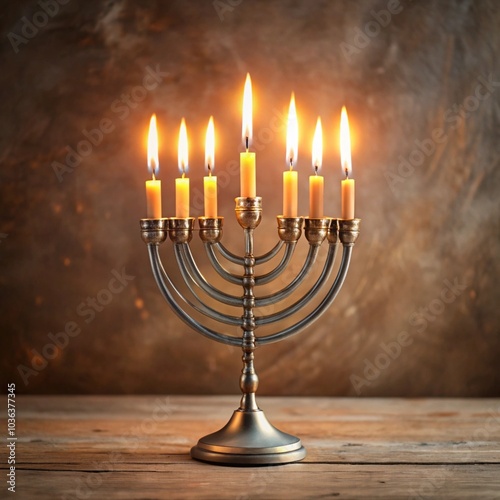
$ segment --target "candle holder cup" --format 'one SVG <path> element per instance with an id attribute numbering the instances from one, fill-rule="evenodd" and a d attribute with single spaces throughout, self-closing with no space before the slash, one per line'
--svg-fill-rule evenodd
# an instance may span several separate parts
<path id="1" fill-rule="evenodd" d="M 221 244 L 223 217 L 210 218 L 198 217 L 199 234 L 211 264 L 220 276 L 230 283 L 242 287 L 243 294 L 232 294 L 214 287 L 200 272 L 189 245 L 194 229 L 194 218 L 141 219 L 141 236 L 147 245 L 153 274 L 160 291 L 175 313 L 188 325 L 204 336 L 221 343 L 241 348 L 243 364 L 240 380 L 242 395 L 239 408 L 235 410 L 228 423 L 220 430 L 201 438 L 191 450 L 191 456 L 196 459 L 217 464 L 236 465 L 256 465 L 281 464 L 302 460 L 307 454 L 299 438 L 279 430 L 270 423 L 255 401 L 259 381 L 254 365 L 254 352 L 257 347 L 280 341 L 297 333 L 309 326 L 323 314 L 333 302 L 340 290 L 347 274 L 353 247 L 359 233 L 359 219 L 345 220 L 330 218 L 277 217 L 279 242 L 268 252 L 260 256 L 254 256 L 254 232 L 262 219 L 262 199 L 258 197 L 237 197 L 235 210 L 236 218 L 244 232 L 245 250 L 244 255 L 236 255 Z M 309 251 L 300 271 L 286 286 L 269 295 L 257 295 L 254 290 L 262 285 L 274 282 L 287 268 L 303 231 L 309 244 Z M 255 309 L 277 304 L 296 293 L 316 263 L 320 247 L 326 240 L 328 244 L 328 251 L 320 274 L 316 282 L 294 302 L 275 312 L 261 316 L 255 315 Z M 172 240 L 174 254 L 183 279 L 189 291 L 189 296 L 182 295 L 163 267 L 158 248 L 168 237 Z M 320 302 L 314 309 L 292 325 L 263 336 L 255 336 L 255 330 L 260 326 L 277 324 L 301 311 L 322 289 L 326 289 Z M 240 337 L 228 335 L 205 326 L 203 321 L 193 318 L 193 311 L 224 325 L 241 327 L 242 332 Z M 200 291 L 222 304 L 238 308 L 243 314 L 233 315 L 222 313 L 206 304 Z M 259 275 L 254 272 L 257 267 L 277 257 L 282 252 L 282 257 L 272 271 Z M 341 262 L 336 276 L 331 285 L 327 287 L 336 257 L 339 240 L 343 247 Z M 242 266 L 242 274 L 231 273 L 221 263 L 220 256 L 233 264 Z"/>

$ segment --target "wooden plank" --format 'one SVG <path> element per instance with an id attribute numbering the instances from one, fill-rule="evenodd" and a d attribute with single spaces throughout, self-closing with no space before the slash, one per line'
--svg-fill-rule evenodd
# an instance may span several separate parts
<path id="1" fill-rule="evenodd" d="M 21 396 L 17 402 L 17 490 L 22 498 L 54 498 L 54 491 L 62 498 L 104 498 L 108 499 L 153 498 L 330 498 L 338 496 L 346 498 L 400 498 L 433 496 L 443 498 L 494 498 L 500 491 L 500 399 L 431 399 L 259 398 L 260 404 L 275 425 L 302 438 L 309 453 L 303 462 L 276 467 L 238 468 L 218 467 L 190 460 L 189 450 L 199 437 L 224 425 L 238 403 L 238 397 L 146 396 L 120 397 L 90 396 Z"/>
<path id="2" fill-rule="evenodd" d="M 490 442 L 486 443 L 470 442 L 431 441 L 423 443 L 404 441 L 397 443 L 388 443 L 381 441 L 367 442 L 337 439 L 311 439 L 303 438 L 304 433 L 299 433 L 308 452 L 306 461 L 312 463 L 356 463 L 360 464 L 403 463 L 420 463 L 424 464 L 447 463 L 500 463 L 499 442 Z M 187 455 L 191 447 L 203 433 L 190 432 L 193 438 L 182 436 L 171 439 L 153 436 L 132 443 L 124 442 L 120 438 L 89 441 L 70 442 L 53 440 L 24 442 L 18 441 L 18 449 L 21 450 L 22 463 L 37 463 L 43 454 L 43 464 L 61 464 L 65 466 L 76 462 L 67 460 L 67 455 L 78 457 L 78 463 L 88 463 L 93 461 L 95 456 L 106 456 L 110 450 L 121 454 L 123 462 L 132 463 L 157 463 L 168 455 L 175 463 L 176 457 Z M 288 426 L 280 426 L 288 431 L 294 430 Z"/>
<path id="3" fill-rule="evenodd" d="M 486 463 L 499 462 L 498 443 L 500 439 L 500 412 L 494 413 L 500 405 L 500 400 L 406 400 L 303 398 L 290 399 L 284 398 L 263 398 L 262 406 L 273 423 L 286 431 L 300 435 L 308 449 L 307 460 L 317 462 L 357 463 L 405 462 L 410 463 L 465 462 L 469 460 Z M 29 440 L 29 445 L 23 455 L 31 463 L 49 443 L 50 448 L 45 454 L 45 459 L 57 462 L 59 454 L 65 452 L 66 447 L 83 457 L 89 449 L 89 443 L 95 452 L 104 452 L 110 448 L 124 453 L 124 457 L 134 457 L 138 454 L 186 454 L 198 438 L 224 425 L 234 408 L 236 397 L 148 397 L 110 398 L 93 396 L 82 398 L 63 397 L 29 398 L 19 406 L 18 433 L 21 439 L 20 446 Z M 51 424 L 57 418 L 57 427 Z"/>
<path id="4" fill-rule="evenodd" d="M 373 465 L 354 466 L 350 465 L 291 464 L 284 466 L 257 468 L 240 468 L 218 467 L 193 461 L 169 467 L 152 466 L 143 471 L 117 469 L 110 472 L 38 471 L 20 471 L 18 477 L 18 488 L 24 500 L 55 498 L 55 492 L 61 499 L 91 498 L 108 499 L 226 499 L 239 500 L 256 498 L 269 500 L 276 499 L 349 498 L 447 498 L 451 499 L 498 498 L 500 490 L 500 467 L 480 465 L 449 466 Z"/>

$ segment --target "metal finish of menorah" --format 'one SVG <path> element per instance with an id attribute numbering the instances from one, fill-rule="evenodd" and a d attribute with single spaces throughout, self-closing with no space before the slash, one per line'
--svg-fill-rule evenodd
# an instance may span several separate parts
<path id="1" fill-rule="evenodd" d="M 217 464 L 238 465 L 259 465 L 295 462 L 304 459 L 306 452 L 299 438 L 283 432 L 274 427 L 257 405 L 256 394 L 259 380 L 254 367 L 254 352 L 256 347 L 279 341 L 297 333 L 315 322 L 331 305 L 341 288 L 347 274 L 353 247 L 359 233 L 359 219 L 344 220 L 335 218 L 277 217 L 279 241 L 270 251 L 260 256 L 254 256 L 254 231 L 260 223 L 262 215 L 262 199 L 258 197 L 237 197 L 235 210 L 237 221 L 244 230 L 245 256 L 237 256 L 221 244 L 223 218 L 198 217 L 199 235 L 204 244 L 210 263 L 220 276 L 229 282 L 242 287 L 242 295 L 230 294 L 211 285 L 200 271 L 189 246 L 194 230 L 195 218 L 141 219 L 142 240 L 147 244 L 153 275 L 163 296 L 180 318 L 199 333 L 221 343 L 242 348 L 243 366 L 240 379 L 240 387 L 243 394 L 239 407 L 221 430 L 201 438 L 191 450 L 191 456 L 196 459 Z M 303 229 L 309 245 L 309 250 L 302 268 L 288 284 L 274 293 L 260 296 L 254 292 L 256 287 L 273 282 L 287 268 Z M 292 303 L 275 312 L 262 316 L 254 315 L 255 308 L 278 304 L 298 291 L 317 259 L 320 246 L 326 240 L 329 246 L 322 270 L 317 280 Z M 159 245 L 166 240 L 168 235 L 173 242 L 173 249 L 178 266 L 189 293 L 182 294 L 164 269 L 159 255 Z M 255 337 L 256 327 L 278 323 L 301 311 L 323 288 L 327 289 L 316 307 L 292 325 L 264 336 Z M 207 327 L 192 315 L 193 310 L 224 325 L 241 326 L 242 337 L 230 336 Z M 242 309 L 242 315 L 235 316 L 222 313 L 206 304 L 200 291 L 221 303 Z M 260 275 L 255 273 L 255 268 L 278 256 L 284 245 L 284 251 L 280 261 L 272 271 Z M 338 247 L 338 239 L 343 247 L 341 263 L 333 283 L 327 288 Z M 231 263 L 243 266 L 241 274 L 230 273 L 221 263 L 220 256 Z"/>

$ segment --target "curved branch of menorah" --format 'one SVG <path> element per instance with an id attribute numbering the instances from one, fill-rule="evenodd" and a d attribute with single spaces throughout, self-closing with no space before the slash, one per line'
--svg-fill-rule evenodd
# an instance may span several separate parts
<path id="1" fill-rule="evenodd" d="M 329 291 L 320 303 L 314 310 L 301 320 L 295 324 L 276 333 L 261 337 L 256 337 L 256 345 L 259 346 L 279 341 L 298 333 L 312 324 L 329 308 L 339 292 L 345 280 L 348 270 L 352 253 L 352 246 L 344 246 L 343 250 L 342 261 L 336 278 Z M 283 312 L 277 314 L 275 321 L 281 319 Z M 295 310 L 299 310 L 302 305 L 296 304 Z M 307 304 L 308 301 L 306 295 L 304 299 Z M 282 317 L 288 317 L 286 315 Z"/>
<path id="2" fill-rule="evenodd" d="M 281 260 L 273 270 L 265 274 L 255 276 L 254 280 L 256 286 L 264 285 L 270 283 L 284 272 L 290 262 L 294 252 L 296 246 L 296 242 L 286 242 L 285 252 Z"/>
<path id="3" fill-rule="evenodd" d="M 169 277 L 165 270 L 160 258 L 159 254 L 152 257 L 152 260 L 156 260 L 155 266 L 159 268 L 161 275 L 162 287 L 170 287 L 175 295 L 181 301 L 189 307 L 200 313 L 217 321 L 234 326 L 239 326 L 241 322 L 240 317 L 225 315 L 203 303 L 203 302 L 196 292 L 187 278 L 184 275 L 185 282 L 196 301 L 195 303 L 185 297 L 179 290 L 174 283 Z M 181 270 L 181 273 L 184 274 L 185 270 Z"/>
<path id="4" fill-rule="evenodd" d="M 210 318 L 223 323 L 235 326 L 241 326 L 241 318 L 238 316 L 233 316 L 221 313 L 218 311 L 206 305 L 193 287 L 193 284 L 198 285 L 194 279 L 183 264 L 182 250 L 186 251 L 187 243 L 174 245 L 174 253 L 182 276 L 186 285 L 197 302 L 196 304 L 184 298 L 177 289 L 164 270 L 163 266 L 161 266 L 163 276 L 166 278 L 177 293 L 184 302 L 198 312 L 199 312 Z"/>
<path id="5" fill-rule="evenodd" d="M 216 288 L 207 281 L 198 268 L 192 255 L 191 249 L 187 246 L 181 247 L 182 253 L 180 254 L 182 261 L 188 272 L 192 281 L 204 291 L 211 296 L 220 302 L 230 306 L 240 307 L 242 306 L 241 297 L 234 296 L 226 293 Z M 174 251 L 177 247 L 174 244 Z"/>
<path id="6" fill-rule="evenodd" d="M 221 254 L 224 257 L 229 261 L 236 264 L 244 265 L 244 258 L 236 255 L 228 250 L 221 242 L 218 242 L 213 245 Z M 267 262 L 276 256 L 279 252 L 284 244 L 284 241 L 280 240 L 271 250 L 264 254 L 260 256 L 255 257 L 255 265 L 259 265 Z"/>
<path id="7" fill-rule="evenodd" d="M 161 261 L 159 254 L 159 244 L 148 244 L 148 250 L 154 278 L 160 291 L 173 310 L 181 320 L 201 334 L 213 340 L 235 346 L 241 346 L 241 340 L 237 338 L 220 333 L 206 327 L 186 313 L 183 309 L 179 307 L 175 299 L 172 295 L 167 285 L 164 280 L 164 276 L 167 281 L 168 285 L 173 286 L 170 279 L 167 274 L 163 275 Z"/>
<path id="8" fill-rule="evenodd" d="M 221 277 L 227 281 L 234 284 L 241 286 L 243 285 L 243 277 L 235 275 L 226 270 L 222 264 L 219 261 L 217 257 L 211 244 L 209 242 L 204 244 L 208 258 L 212 266 Z"/>
<path id="9" fill-rule="evenodd" d="M 284 272 L 292 257 L 296 246 L 296 242 L 288 242 L 281 260 L 273 270 L 263 275 L 258 275 L 254 277 L 255 285 L 263 285 L 271 282 Z M 213 244 L 206 242 L 205 247 L 209 261 L 218 274 L 227 281 L 241 286 L 243 283 L 243 278 L 227 271 L 218 259 L 215 253 Z M 240 265 L 244 265 L 244 261 Z"/>
<path id="10" fill-rule="evenodd" d="M 319 277 L 309 290 L 298 300 L 284 309 L 275 313 L 256 318 L 256 326 L 260 326 L 274 323 L 281 320 L 289 317 L 297 312 L 310 302 L 318 293 L 329 279 L 335 261 L 337 246 L 336 244 L 330 244 L 323 268 Z M 277 301 L 281 299 L 278 297 Z"/>
<path id="11" fill-rule="evenodd" d="M 299 287 L 310 272 L 317 258 L 319 246 L 310 246 L 304 263 L 301 269 L 292 281 L 278 292 L 255 298 L 255 307 L 263 307 L 274 304 L 285 299 L 289 296 Z"/>
<path id="12" fill-rule="evenodd" d="M 258 262 L 254 255 L 254 231 L 261 221 L 261 198 L 236 198 L 236 218 L 244 231 L 245 252 L 243 257 L 238 257 L 219 244 L 222 234 L 222 218 L 198 218 L 200 236 L 206 247 L 212 266 L 218 271 L 228 272 L 217 259 L 215 248 L 229 261 L 243 266 L 243 276 L 232 275 L 230 282 L 242 285 L 243 296 L 231 295 L 212 286 L 199 271 L 189 246 L 195 219 L 143 219 L 141 223 L 142 237 L 147 244 L 154 277 L 162 294 L 177 315 L 187 324 L 204 336 L 225 344 L 241 347 L 243 364 L 240 380 L 242 395 L 240 406 L 234 413 L 227 425 L 217 432 L 201 438 L 191 451 L 192 458 L 215 463 L 246 465 L 285 463 L 301 460 L 306 456 L 299 438 L 280 431 L 270 424 L 255 402 L 259 379 L 253 366 L 255 346 L 276 342 L 297 333 L 313 323 L 331 304 L 339 292 L 347 274 L 354 244 L 359 232 L 359 220 L 311 219 L 278 217 L 278 233 L 281 241 Z M 253 289 L 259 283 L 272 282 L 286 267 L 302 231 L 303 223 L 306 238 L 310 246 L 306 260 L 296 277 L 276 294 L 256 298 Z M 343 245 L 342 261 L 336 277 L 328 292 L 314 310 L 292 326 L 262 337 L 255 337 L 255 327 L 278 322 L 298 312 L 318 294 L 329 278 L 335 260 L 338 237 Z M 326 238 L 330 244 L 321 275 L 308 291 L 292 305 L 276 313 L 255 319 L 254 308 L 278 302 L 291 295 L 300 285 L 308 274 L 317 258 L 319 247 Z M 182 277 L 195 301 L 187 300 L 174 285 L 162 266 L 159 254 L 159 244 L 165 241 L 167 232 L 174 244 L 174 251 Z M 241 326 L 242 337 L 232 337 L 206 327 L 182 308 L 177 298 L 181 299 L 182 304 L 212 319 L 227 324 Z M 223 304 L 242 307 L 243 311 L 241 318 L 221 313 L 203 303 L 197 289 Z M 255 266 L 276 256 L 284 244 L 286 249 L 279 264 L 269 273 L 255 277 Z"/>

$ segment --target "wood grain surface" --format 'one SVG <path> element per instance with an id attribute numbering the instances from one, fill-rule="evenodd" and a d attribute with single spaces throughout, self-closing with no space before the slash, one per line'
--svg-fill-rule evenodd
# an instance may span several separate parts
<path id="1" fill-rule="evenodd" d="M 234 217 L 234 197 L 238 195 L 242 92 L 246 72 L 252 75 L 254 95 L 254 150 L 257 155 L 257 193 L 263 197 L 263 222 L 256 232 L 255 252 L 264 253 L 277 243 L 276 215 L 282 212 L 282 174 L 286 167 L 286 118 L 291 92 L 295 92 L 299 123 L 299 213 L 307 215 L 312 138 L 317 116 L 322 118 L 324 137 L 325 214 L 339 217 L 341 171 L 338 138 L 341 107 L 347 106 L 352 134 L 353 177 L 356 181 L 356 215 L 363 220 L 346 283 L 328 313 L 301 335 L 256 352 L 261 394 L 307 396 L 395 396 L 500 397 L 500 217 L 500 65 L 500 3 L 492 0 L 279 0 L 181 0 L 45 1 L 58 6 L 54 16 L 46 14 L 37 0 L 4 1 L 0 22 L 2 70 L 0 74 L 0 385 L 15 381 L 20 394 L 224 394 L 237 392 L 241 353 L 198 337 L 173 314 L 155 286 L 138 222 L 145 215 L 146 135 L 151 113 L 157 114 L 160 137 L 160 172 L 165 217 L 173 215 L 179 124 L 184 116 L 188 127 L 192 216 L 203 214 L 204 138 L 209 115 L 214 115 L 216 131 L 215 173 L 219 180 L 219 213 L 225 217 L 223 243 L 236 254 L 243 251 L 243 234 Z M 308 249 L 303 237 L 289 268 L 276 282 L 256 292 L 259 297 L 284 287 L 298 273 Z M 191 245 L 200 269 L 217 287 L 239 295 L 242 290 L 216 278 L 196 234 Z M 169 241 L 160 249 L 165 266 L 183 290 Z M 326 252 L 323 247 L 309 282 L 289 300 L 296 301 L 316 281 Z M 109 284 L 116 274 L 129 276 L 119 293 L 109 293 Z M 229 335 L 240 335 L 240 328 L 209 324 Z M 259 315 L 276 312 L 273 306 L 255 312 Z M 235 316 L 242 311 L 222 308 Z M 256 335 L 271 333 L 263 326 Z M 26 28 L 34 19 L 40 27 Z"/>
<path id="2" fill-rule="evenodd" d="M 73 396 L 23 396 L 17 400 L 17 498 L 28 499 L 220 499 L 387 498 L 396 499 L 445 498 L 449 499 L 500 498 L 500 399 L 436 399 L 260 398 L 260 406 L 274 425 L 301 438 L 308 454 L 303 462 L 281 466 L 261 467 L 235 467 L 215 466 L 194 461 L 189 456 L 189 449 L 202 436 L 223 426 L 237 405 L 236 396 L 145 396 L 141 397 Z"/>

